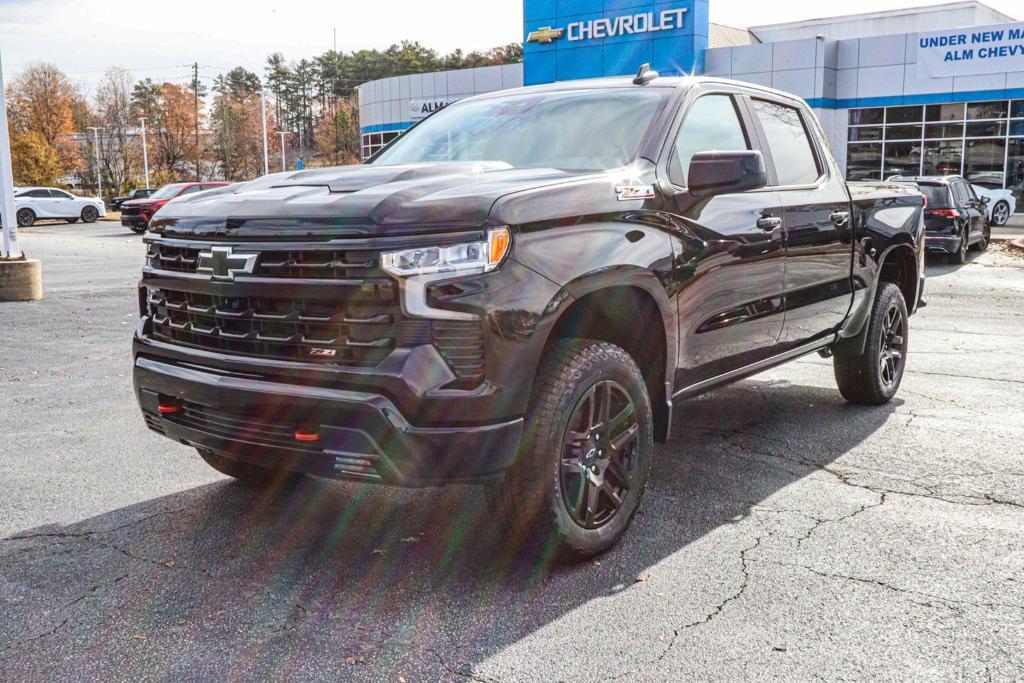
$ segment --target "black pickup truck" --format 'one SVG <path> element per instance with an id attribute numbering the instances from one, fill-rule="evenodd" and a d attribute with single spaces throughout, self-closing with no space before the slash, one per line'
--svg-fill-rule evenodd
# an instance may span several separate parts
<path id="1" fill-rule="evenodd" d="M 839 391 L 850 402 L 877 405 L 890 401 L 900 384 L 907 359 L 909 318 L 920 304 L 924 280 L 923 196 L 908 185 L 846 184 L 814 116 L 802 100 L 776 91 L 724 80 L 659 78 L 643 72 L 639 77 L 563 83 L 483 95 L 453 104 L 410 129 L 364 165 L 279 174 L 174 201 L 153 220 L 139 296 L 142 317 L 134 341 L 134 383 L 148 428 L 196 449 L 213 468 L 254 485 L 278 485 L 297 473 L 406 486 L 482 483 L 512 545 L 557 548 L 564 558 L 586 558 L 607 549 L 626 531 L 644 490 L 655 444 L 668 438 L 674 403 L 815 351 L 833 359 Z"/>

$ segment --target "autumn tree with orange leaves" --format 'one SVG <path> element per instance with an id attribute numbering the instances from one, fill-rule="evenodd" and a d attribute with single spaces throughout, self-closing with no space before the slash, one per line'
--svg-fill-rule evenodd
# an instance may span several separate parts
<path id="1" fill-rule="evenodd" d="M 29 66 L 13 80 L 7 90 L 8 111 L 12 142 L 12 160 L 16 182 L 24 184 L 37 183 L 53 184 L 61 174 L 75 171 L 82 163 L 79 144 L 73 137 L 75 120 L 74 113 L 82 102 L 77 89 L 67 76 L 53 64 L 36 63 Z"/>

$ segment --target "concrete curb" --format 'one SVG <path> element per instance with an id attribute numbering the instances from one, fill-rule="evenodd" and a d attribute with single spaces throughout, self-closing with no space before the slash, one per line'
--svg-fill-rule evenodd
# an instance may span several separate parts
<path id="1" fill-rule="evenodd" d="M 0 301 L 34 301 L 42 299 L 43 294 L 42 287 L 41 264 L 39 260 L 33 259 L 0 259 Z"/>

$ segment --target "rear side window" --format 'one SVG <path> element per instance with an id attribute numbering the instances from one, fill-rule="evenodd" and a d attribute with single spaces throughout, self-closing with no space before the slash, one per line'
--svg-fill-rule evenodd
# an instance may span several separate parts
<path id="1" fill-rule="evenodd" d="M 197 192 L 202 191 L 203 187 L 200 185 L 193 185 L 186 188 L 177 195 L 181 196 Z"/>
<path id="2" fill-rule="evenodd" d="M 957 205 L 959 207 L 965 207 L 971 202 L 970 195 L 964 183 L 960 182 L 954 182 L 952 186 Z"/>
<path id="3" fill-rule="evenodd" d="M 762 100 L 754 100 L 754 108 L 765 134 L 775 166 L 779 184 L 784 186 L 813 184 L 820 177 L 821 173 L 811 142 L 799 112 L 796 108 Z"/>
<path id="4" fill-rule="evenodd" d="M 927 197 L 928 207 L 938 209 L 951 208 L 950 196 L 948 188 L 944 185 L 931 185 L 919 184 L 919 190 Z"/>
<path id="5" fill-rule="evenodd" d="M 681 186 L 686 186 L 689 166 L 692 159 L 697 153 L 712 151 L 741 151 L 750 149 L 748 142 L 731 96 L 727 95 L 707 95 L 697 100 L 688 112 L 679 132 L 670 163 L 669 174 L 673 182 Z"/>

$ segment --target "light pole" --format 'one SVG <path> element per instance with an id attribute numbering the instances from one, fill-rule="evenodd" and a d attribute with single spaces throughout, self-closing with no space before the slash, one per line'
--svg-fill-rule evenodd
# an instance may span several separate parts
<path id="1" fill-rule="evenodd" d="M 22 255 L 18 239 L 16 215 L 13 189 L 14 185 L 10 149 L 7 113 L 2 71 L 0 66 L 0 222 L 2 222 L 2 250 L 0 258 L 19 259 Z"/>
<path id="2" fill-rule="evenodd" d="M 261 100 L 261 117 L 263 144 L 264 174 L 269 175 L 269 160 L 267 124 L 266 105 L 266 96 L 265 91 L 261 88 L 260 94 Z"/>
<path id="3" fill-rule="evenodd" d="M 146 123 L 147 117 L 140 117 L 142 129 L 142 142 L 143 146 L 144 168 L 145 184 L 147 190 L 150 187 L 148 161 L 147 139 L 146 134 Z"/>
<path id="4" fill-rule="evenodd" d="M 281 137 L 281 168 L 282 172 L 287 170 L 286 167 L 285 140 L 285 136 L 291 133 L 287 131 L 278 131 L 278 133 Z"/>
<path id="5" fill-rule="evenodd" d="M 96 159 L 96 166 L 98 189 L 98 198 L 102 201 L 102 177 L 99 152 L 99 144 L 98 131 L 106 128 L 102 126 L 91 126 L 87 128 L 94 132 L 94 151 Z"/>

